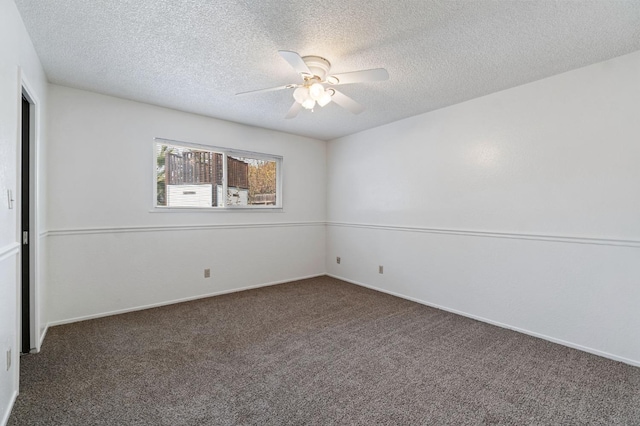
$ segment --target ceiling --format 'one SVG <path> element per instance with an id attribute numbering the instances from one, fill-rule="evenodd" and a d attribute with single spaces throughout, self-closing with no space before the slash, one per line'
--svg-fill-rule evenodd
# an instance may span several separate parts
<path id="1" fill-rule="evenodd" d="M 297 0 L 15 0 L 50 82 L 251 125 L 328 140 L 509 88 L 624 54 L 640 50 L 640 1 L 590 0 L 575 1 L 525 0 L 480 1 L 374 0 L 365 1 L 331 0 L 304 2 Z M 235 93 L 301 81 L 288 63 L 279 56 L 277 50 L 291 50 L 301 54 L 322 56 L 332 62 L 332 74 L 384 66 L 391 76 L 388 81 L 343 85 L 340 90 L 367 108 L 357 116 L 332 103 L 313 112 L 304 110 L 294 119 L 283 119 L 293 101 L 291 89 L 235 97 Z"/>

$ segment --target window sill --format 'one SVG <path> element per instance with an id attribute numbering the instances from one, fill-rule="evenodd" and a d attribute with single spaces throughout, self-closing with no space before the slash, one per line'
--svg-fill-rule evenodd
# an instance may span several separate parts
<path id="1" fill-rule="evenodd" d="M 245 208 L 241 207 L 227 208 L 205 208 L 183 207 L 155 207 L 148 211 L 152 213 L 217 213 L 221 212 L 230 213 L 228 212 L 256 213 L 260 212 L 265 213 L 284 213 L 284 207 L 273 207 Z"/>

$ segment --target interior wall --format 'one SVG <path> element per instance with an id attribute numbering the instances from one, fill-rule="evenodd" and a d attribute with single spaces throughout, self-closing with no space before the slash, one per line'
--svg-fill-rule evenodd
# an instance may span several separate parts
<path id="1" fill-rule="evenodd" d="M 49 323 L 55 324 L 267 284 L 324 274 L 325 218 L 326 142 L 204 117 L 51 84 L 50 95 L 48 177 L 49 202 L 48 265 L 50 292 L 47 309 Z M 154 174 L 154 137 L 279 155 L 283 156 L 283 210 L 277 211 L 153 212 Z M 204 268 L 210 268 L 212 277 L 204 279 Z"/>
<path id="2" fill-rule="evenodd" d="M 328 149 L 328 200 L 327 271 L 334 276 L 640 366 L 640 340 L 637 335 L 640 313 L 636 303 L 640 298 L 640 197 L 638 191 L 640 155 L 640 52 L 638 52 L 329 142 Z M 379 264 L 384 266 L 383 274 L 378 273 Z"/>
<path id="3" fill-rule="evenodd" d="M 19 312 L 20 292 L 19 261 L 20 245 L 18 237 L 19 203 L 18 163 L 20 154 L 19 149 L 19 130 L 21 90 L 21 81 L 25 80 L 41 104 L 38 112 L 35 145 L 40 154 L 44 148 L 43 128 L 47 90 L 47 80 L 23 23 L 13 1 L 9 0 L 0 0 L 0 82 L 0 424 L 5 424 L 18 390 L 19 368 Z M 9 208 L 8 190 L 13 192 L 14 204 L 13 209 Z M 7 370 L 6 353 L 11 349 L 11 365 Z M 37 203 L 44 209 L 44 195 L 41 193 Z M 41 280 L 38 286 L 45 286 Z M 40 218 L 45 214 L 40 211 Z M 41 229 L 36 229 L 37 236 Z M 39 182 L 42 186 L 42 175 Z M 41 326 L 35 325 L 39 331 Z"/>

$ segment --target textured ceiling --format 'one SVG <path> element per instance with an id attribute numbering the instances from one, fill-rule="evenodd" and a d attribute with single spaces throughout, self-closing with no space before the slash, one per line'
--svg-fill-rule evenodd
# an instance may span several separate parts
<path id="1" fill-rule="evenodd" d="M 329 140 L 635 51 L 640 49 L 640 0 L 557 1 L 545 0 L 480 1 L 374 0 L 365 1 L 331 0 L 304 2 L 297 0 L 16 0 L 50 82 L 252 125 Z M 238 92 L 299 82 L 299 77 L 276 51 L 289 49 L 304 55 L 319 55 L 331 60 L 333 73 L 383 67 L 391 74 L 388 81 L 340 86 L 342 92 L 366 106 L 364 112 L 356 116 L 332 103 L 313 112 L 303 110 L 294 120 L 283 119 L 293 101 L 290 89 L 236 97 Z"/>

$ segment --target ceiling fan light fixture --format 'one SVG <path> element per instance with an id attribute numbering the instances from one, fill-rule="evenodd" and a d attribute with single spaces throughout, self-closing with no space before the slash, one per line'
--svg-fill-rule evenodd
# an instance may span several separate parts
<path id="1" fill-rule="evenodd" d="M 309 97 L 302 102 L 302 107 L 309 110 L 313 109 L 316 103 L 317 102 L 313 99 Z"/>
<path id="2" fill-rule="evenodd" d="M 326 92 L 325 90 L 319 100 L 317 101 L 319 106 L 323 107 L 329 103 L 331 102 L 331 93 L 327 90 Z"/>
<path id="3" fill-rule="evenodd" d="M 325 91 L 325 90 L 322 84 L 316 82 L 312 84 L 309 88 L 309 94 L 312 99 L 316 101 L 319 101 L 322 97 Z"/>
<path id="4" fill-rule="evenodd" d="M 295 101 L 301 104 L 307 99 L 309 98 L 309 90 L 305 87 L 297 87 L 293 93 L 293 98 L 294 96 Z"/>

